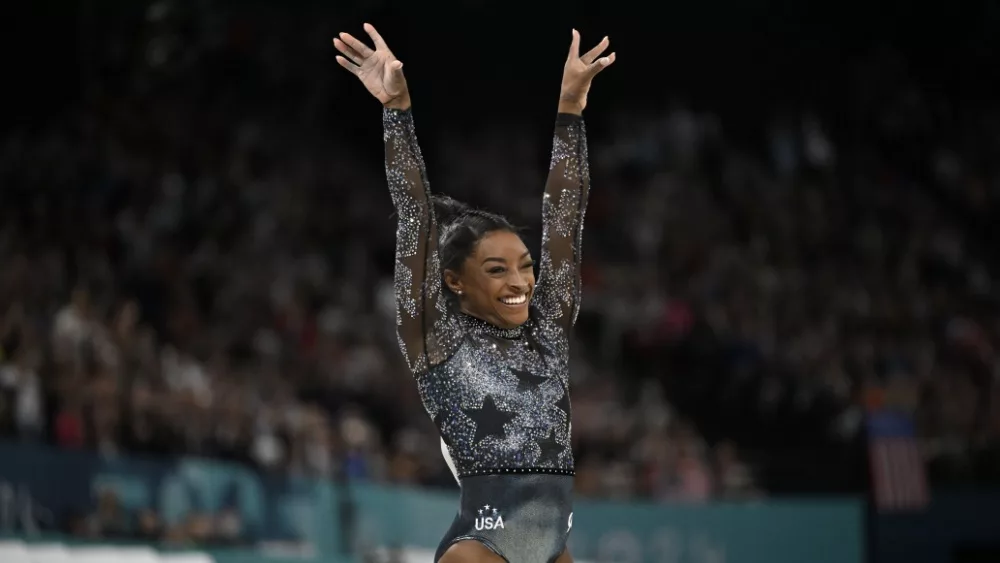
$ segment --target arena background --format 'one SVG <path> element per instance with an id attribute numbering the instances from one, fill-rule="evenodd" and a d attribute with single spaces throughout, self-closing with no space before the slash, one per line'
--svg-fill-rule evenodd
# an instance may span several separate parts
<path id="1" fill-rule="evenodd" d="M 450 2 L 36 1 L 5 6 L 0 160 L 0 562 L 84 561 L 426 561 L 453 516 L 456 491 L 393 344 L 389 276 L 394 221 L 384 182 L 379 107 L 334 61 L 330 37 L 373 22 L 405 65 L 433 189 L 509 214 L 537 241 L 538 209 L 563 58 L 573 26 L 591 43 L 608 34 L 619 61 L 595 82 L 587 113 L 594 181 L 586 239 L 585 305 L 577 333 L 573 398 L 579 493 L 571 547 L 578 561 L 775 562 L 970 562 L 1000 560 L 1000 408 L 997 273 L 998 39 L 1000 8 L 988 0 L 951 5 L 892 2 Z"/>

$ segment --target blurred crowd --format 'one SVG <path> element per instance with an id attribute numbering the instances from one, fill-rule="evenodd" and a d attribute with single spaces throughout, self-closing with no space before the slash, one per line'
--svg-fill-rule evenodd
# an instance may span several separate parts
<path id="1" fill-rule="evenodd" d="M 998 330 L 992 212 L 1000 196 L 993 156 L 1000 147 L 1000 115 L 994 107 L 957 107 L 915 87 L 896 57 L 873 57 L 858 79 L 866 88 L 837 130 L 818 113 L 796 109 L 778 112 L 752 149 L 729 139 L 721 117 L 677 103 L 654 114 L 622 107 L 605 112 L 602 134 L 591 134 L 592 195 L 586 235 L 585 302 L 578 326 L 572 373 L 578 489 L 585 496 L 698 502 L 711 498 L 744 499 L 795 489 L 820 491 L 862 486 L 843 464 L 860 453 L 865 410 L 892 408 L 912 414 L 933 477 L 944 481 L 998 479 L 1000 426 Z M 333 73 L 264 40 L 259 50 L 201 43 L 178 52 L 168 27 L 150 14 L 146 57 L 45 126 L 8 131 L 0 142 L 0 431 L 6 437 L 114 455 L 205 456 L 253 465 L 262 471 L 435 486 L 454 486 L 396 345 L 391 274 L 394 227 L 377 145 L 350 143 L 350 133 L 322 127 L 329 82 L 296 82 L 297 73 Z M 527 225 L 536 223 L 545 169 L 512 164 L 543 161 L 549 139 L 507 122 L 476 133 L 423 137 L 439 157 L 430 162 L 436 189 L 488 205 Z M 371 128 L 380 127 L 377 107 L 370 110 Z"/>
<path id="2" fill-rule="evenodd" d="M 71 517 L 66 527 L 68 532 L 78 538 L 96 540 L 139 541 L 145 543 L 162 543 L 173 547 L 196 546 L 231 547 L 246 544 L 249 540 L 245 534 L 242 518 L 237 508 L 229 507 L 214 514 L 194 510 L 178 522 L 169 524 L 150 506 L 133 512 L 125 508 L 114 488 L 107 487 L 96 491 L 96 501 L 92 510 L 85 510 Z"/>

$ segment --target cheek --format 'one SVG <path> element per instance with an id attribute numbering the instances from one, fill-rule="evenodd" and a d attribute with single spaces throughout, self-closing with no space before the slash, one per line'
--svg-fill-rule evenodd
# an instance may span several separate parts
<path id="1" fill-rule="evenodd" d="M 486 291 L 490 296 L 492 298 L 506 291 L 507 284 L 505 279 L 490 278 L 484 281 L 484 286 Z"/>
<path id="2" fill-rule="evenodd" d="M 486 301 L 492 300 L 493 296 L 504 288 L 504 280 L 483 274 L 476 276 L 474 280 L 475 288 L 475 292 L 477 296 Z"/>

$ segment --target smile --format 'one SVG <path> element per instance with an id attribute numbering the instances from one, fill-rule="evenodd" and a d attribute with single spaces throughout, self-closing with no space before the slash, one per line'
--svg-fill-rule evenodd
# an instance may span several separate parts
<path id="1" fill-rule="evenodd" d="M 527 301 L 527 296 L 528 295 L 524 294 L 519 296 L 507 297 L 500 298 L 499 301 L 506 305 L 513 306 L 524 305 Z"/>

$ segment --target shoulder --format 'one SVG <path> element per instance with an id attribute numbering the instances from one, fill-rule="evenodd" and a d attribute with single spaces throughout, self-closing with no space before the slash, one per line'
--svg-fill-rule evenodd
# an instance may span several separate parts
<path id="1" fill-rule="evenodd" d="M 551 319 L 544 310 L 534 305 L 532 305 L 529 311 L 529 321 L 525 328 L 529 331 L 536 340 L 543 344 L 554 344 L 568 342 L 569 335 L 561 324 Z"/>
<path id="2" fill-rule="evenodd" d="M 454 361 L 456 357 L 466 354 L 474 345 L 471 334 L 462 324 L 459 320 L 451 316 L 442 316 L 434 322 L 433 332 L 434 336 L 433 342 L 427 343 L 427 362 L 425 372 L 447 364 Z"/>

